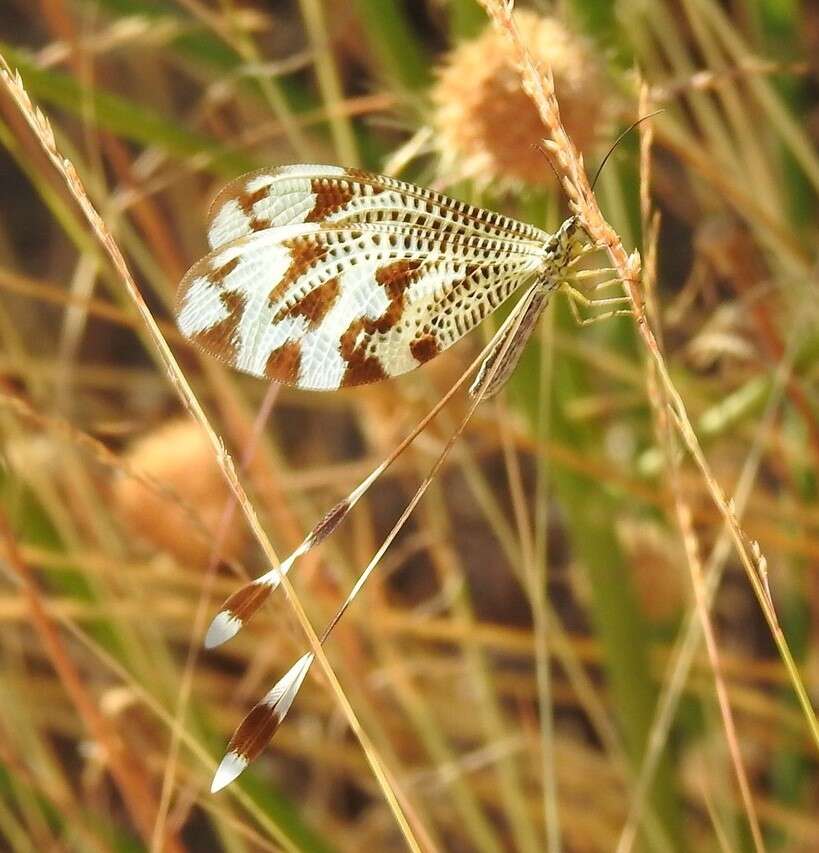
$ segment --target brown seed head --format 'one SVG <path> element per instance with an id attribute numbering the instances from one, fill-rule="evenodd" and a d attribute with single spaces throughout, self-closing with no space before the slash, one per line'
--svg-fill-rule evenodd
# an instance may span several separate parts
<path id="1" fill-rule="evenodd" d="M 118 515 L 124 527 L 138 539 L 149 542 L 158 550 L 170 553 L 179 561 L 192 567 L 206 567 L 223 510 L 231 494 L 216 463 L 209 441 L 203 432 L 192 420 L 185 418 L 167 422 L 133 443 L 127 454 L 130 465 L 164 488 L 161 494 L 135 479 L 124 477 L 115 482 L 112 497 Z M 227 531 L 221 553 L 224 559 L 240 559 L 247 539 L 247 533 L 241 519 L 235 516 Z M 197 526 L 190 513 L 195 513 L 201 523 Z"/>
<path id="2" fill-rule="evenodd" d="M 435 107 L 434 122 L 444 172 L 483 183 L 552 185 L 554 177 L 542 152 L 535 146 L 547 134 L 533 104 L 521 88 L 519 72 L 509 63 L 505 40 L 494 28 L 488 27 L 480 36 L 457 47 L 440 67 L 432 95 Z M 581 152 L 593 149 L 606 121 L 603 74 L 592 44 L 555 19 L 521 9 L 515 16 L 522 37 L 536 62 L 545 69 L 551 66 L 564 126 Z"/>

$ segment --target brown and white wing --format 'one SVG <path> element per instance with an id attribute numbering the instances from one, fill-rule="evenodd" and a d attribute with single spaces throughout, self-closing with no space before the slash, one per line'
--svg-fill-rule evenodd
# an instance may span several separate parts
<path id="1" fill-rule="evenodd" d="M 264 229 L 220 246 L 191 268 L 180 285 L 176 318 L 181 331 L 208 352 L 244 372 L 312 390 L 328 390 L 371 382 L 410 371 L 453 344 L 538 271 L 544 256 L 526 241 L 480 236 L 452 228 L 365 221 L 353 227 L 308 222 Z"/>
<path id="2" fill-rule="evenodd" d="M 390 222 L 451 229 L 459 232 L 526 242 L 540 247 L 550 236 L 536 227 L 454 199 L 435 191 L 385 176 L 339 166 L 300 164 L 259 170 L 239 177 L 224 187 L 212 204 L 209 215 L 208 240 L 212 249 L 265 229 L 304 223 L 321 223 L 352 226 L 363 223 Z"/>

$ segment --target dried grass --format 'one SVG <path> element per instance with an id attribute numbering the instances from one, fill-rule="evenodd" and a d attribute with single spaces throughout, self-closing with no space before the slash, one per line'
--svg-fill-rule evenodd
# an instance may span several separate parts
<path id="1" fill-rule="evenodd" d="M 431 82 L 429 46 L 477 32 L 487 19 L 474 0 L 422 6 L 429 12 L 412 20 L 392 0 L 358 0 L 340 15 L 332 3 L 280 3 L 276 11 L 104 1 L 91 21 L 60 0 L 45 5 L 40 29 L 17 16 L 16 47 L 1 42 L 0 141 L 13 166 L 0 197 L 12 214 L 0 221 L 0 515 L 7 584 L 0 594 L 4 701 L 0 710 L 0 845 L 10 849 L 304 850 L 814 849 L 817 727 L 811 701 L 818 625 L 815 380 L 817 135 L 812 126 L 809 8 L 772 42 L 767 19 L 732 22 L 718 2 L 624 4 L 607 20 L 601 3 L 572 3 L 578 15 L 595 6 L 585 35 L 610 47 L 598 50 L 620 124 L 665 107 L 620 144 L 593 192 L 562 121 L 547 68 L 537 68 L 520 40 L 509 3 L 482 0 L 543 128 L 571 210 L 581 216 L 624 284 L 635 319 L 576 329 L 558 299 L 505 396 L 479 409 L 432 481 L 425 480 L 468 407 L 459 393 L 443 397 L 470 359 L 455 351 L 408 379 L 338 396 L 273 392 L 228 374 L 182 342 L 171 322 L 172 291 L 180 273 L 202 247 L 202 220 L 209 194 L 224 178 L 252 165 L 303 160 L 378 168 L 381 162 L 423 184 L 455 184 L 458 174 L 442 168 L 424 99 Z M 256 623 L 219 652 L 200 653 L 206 619 L 238 581 L 276 560 L 270 540 L 287 553 L 334 503 L 409 437 L 416 439 L 319 549 L 303 556 L 285 596 L 273 596 Z M 246 710 L 308 648 L 322 655 L 271 748 L 228 792 L 213 798 L 206 790 L 225 741 Z M 181 489 L 129 448 L 137 439 L 182 416 L 206 431 L 203 453 L 234 490 L 213 502 Z M 112 484 L 119 479 L 180 520 L 180 535 L 196 539 L 197 557 L 136 534 L 113 511 Z M 451 192 L 553 229 L 561 219 L 560 195 L 532 188 L 503 189 L 497 181 L 453 185 Z M 345 615 L 322 650 L 310 625 L 327 626 L 363 566 L 378 566 L 366 591 Z M 229 562 L 217 560 L 228 517 L 241 525 Z M 405 527 L 389 533 L 419 485 L 427 490 Z M 690 601 L 657 573 L 691 578 Z"/>

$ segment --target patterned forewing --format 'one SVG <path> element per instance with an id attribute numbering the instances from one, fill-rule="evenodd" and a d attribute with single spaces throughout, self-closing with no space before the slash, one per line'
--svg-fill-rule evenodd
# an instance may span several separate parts
<path id="1" fill-rule="evenodd" d="M 457 341 L 539 269 L 543 254 L 516 240 L 487 238 L 434 228 L 370 222 L 351 228 L 306 223 L 266 229 L 233 241 L 211 252 L 188 272 L 180 286 L 177 316 L 181 331 L 208 352 L 244 372 L 308 389 L 327 390 L 366 383 L 411 371 Z"/>
<path id="2" fill-rule="evenodd" d="M 212 249 L 265 229 L 304 223 L 322 223 L 351 226 L 369 223 L 391 223 L 432 227 L 449 232 L 515 240 L 539 247 L 549 237 L 540 229 L 494 212 L 472 206 L 432 190 L 373 173 L 327 165 L 293 165 L 261 170 L 244 175 L 227 185 L 214 199 L 209 216 L 208 239 Z"/>

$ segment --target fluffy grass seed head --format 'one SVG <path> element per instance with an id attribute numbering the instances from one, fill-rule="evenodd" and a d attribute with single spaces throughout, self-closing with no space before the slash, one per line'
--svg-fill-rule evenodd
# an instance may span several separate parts
<path id="1" fill-rule="evenodd" d="M 114 483 L 113 498 L 117 513 L 123 525 L 135 536 L 172 555 L 180 562 L 195 567 L 205 567 L 209 559 L 214 535 L 231 494 L 215 460 L 207 437 L 199 426 L 187 417 L 168 421 L 134 442 L 128 452 L 127 459 L 135 469 L 169 490 L 165 495 L 132 478 L 124 477 Z M 221 556 L 226 559 L 240 559 L 247 540 L 246 530 L 240 517 L 235 513 L 221 546 Z M 201 523 L 196 525 L 192 512 Z"/>
<path id="2" fill-rule="evenodd" d="M 442 170 L 460 179 L 471 179 L 483 184 L 520 185 L 552 185 L 555 178 L 535 144 L 545 136 L 545 129 L 530 98 L 521 88 L 519 74 L 509 60 L 505 41 L 495 28 L 489 27 L 479 36 L 456 47 L 439 68 L 432 94 L 434 109 L 433 121 L 440 150 Z M 515 16 L 521 35 L 533 57 L 545 69 L 551 66 L 564 125 L 581 153 L 593 150 L 607 119 L 603 72 L 592 43 L 556 19 L 521 9 Z"/>

